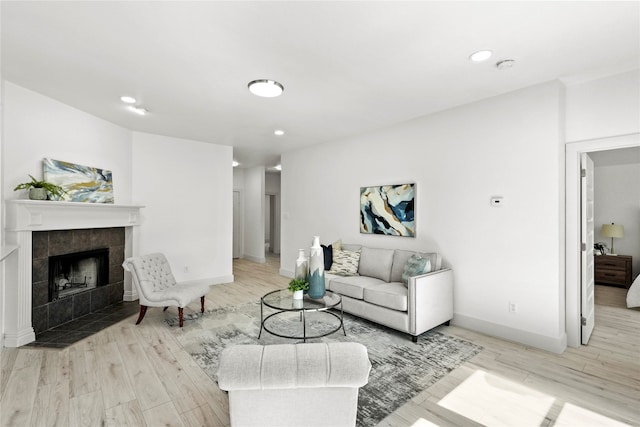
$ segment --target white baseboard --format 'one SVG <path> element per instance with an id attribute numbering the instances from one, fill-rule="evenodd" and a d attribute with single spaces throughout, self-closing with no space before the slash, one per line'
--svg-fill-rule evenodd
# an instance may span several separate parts
<path id="1" fill-rule="evenodd" d="M 515 342 L 559 354 L 563 353 L 567 347 L 567 336 L 565 332 L 559 337 L 555 338 L 534 333 L 487 321 L 469 316 L 454 313 L 454 317 L 451 321 L 451 324 L 488 335 Z"/>
<path id="2" fill-rule="evenodd" d="M 246 254 L 241 257 L 244 259 L 246 259 L 253 262 L 260 263 L 265 263 L 266 261 L 266 257 L 255 257 L 250 255 L 246 255 Z"/>

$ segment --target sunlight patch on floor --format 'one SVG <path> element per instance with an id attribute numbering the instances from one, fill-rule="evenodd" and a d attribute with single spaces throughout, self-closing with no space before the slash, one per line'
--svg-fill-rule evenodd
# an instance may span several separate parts
<path id="1" fill-rule="evenodd" d="M 439 401 L 439 405 L 484 425 L 501 426 L 539 427 L 543 422 L 547 414 L 555 401 L 554 397 L 548 395 L 514 382 L 486 372 L 477 370 L 457 387 Z"/>
<path id="2" fill-rule="evenodd" d="M 566 403 L 563 407 L 554 424 L 554 427 L 573 427 L 577 426 L 586 427 L 604 427 L 602 426 L 619 427 L 626 426 L 628 425 L 599 414 L 572 404 Z"/>
<path id="3" fill-rule="evenodd" d="M 501 377 L 478 369 L 437 403 L 441 406 L 465 417 L 484 425 L 499 426 L 539 427 L 550 422 L 546 417 L 550 414 L 553 404 L 562 405 L 561 410 L 555 421 L 550 424 L 556 427 L 604 427 L 621 427 L 625 424 L 589 410 L 570 403 L 563 403 L 554 397 Z M 428 427 L 432 424 L 416 424 L 411 427 Z"/>
<path id="4" fill-rule="evenodd" d="M 438 425 L 430 422 L 422 418 L 421 418 L 411 425 L 411 427 L 439 427 Z"/>

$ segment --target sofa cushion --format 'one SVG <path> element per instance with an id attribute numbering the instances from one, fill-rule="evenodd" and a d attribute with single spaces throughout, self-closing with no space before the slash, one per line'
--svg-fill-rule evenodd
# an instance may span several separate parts
<path id="1" fill-rule="evenodd" d="M 348 277 L 336 277 L 332 279 L 330 285 L 331 291 L 339 294 L 361 300 L 364 299 L 364 289 L 367 288 L 379 286 L 386 283 L 381 280 L 365 276 L 352 276 Z"/>
<path id="2" fill-rule="evenodd" d="M 333 250 L 333 262 L 329 273 L 341 276 L 353 276 L 358 275 L 358 268 L 360 257 L 360 252 L 358 252 L 347 250 Z"/>
<path id="3" fill-rule="evenodd" d="M 391 272 L 391 268 L 393 263 L 394 249 L 382 249 L 362 247 L 361 252 L 358 273 L 362 276 L 367 276 L 377 278 L 389 283 Z"/>
<path id="4" fill-rule="evenodd" d="M 430 264 L 430 259 L 422 256 L 418 254 L 414 254 L 408 259 L 403 272 L 402 276 L 402 280 L 403 284 L 408 285 L 408 278 L 411 277 L 416 276 L 430 272 L 431 269 Z"/>
<path id="5" fill-rule="evenodd" d="M 417 253 L 422 256 L 430 259 L 431 271 L 441 270 L 441 258 L 439 253 L 421 253 L 413 251 L 401 250 L 395 250 L 390 282 L 402 282 L 402 275 L 407 261 L 412 255 Z"/>
<path id="6" fill-rule="evenodd" d="M 407 299 L 408 289 L 402 283 L 396 282 L 389 283 L 386 283 L 375 286 L 364 288 L 364 301 L 369 303 L 399 311 L 407 311 L 408 307 Z"/>

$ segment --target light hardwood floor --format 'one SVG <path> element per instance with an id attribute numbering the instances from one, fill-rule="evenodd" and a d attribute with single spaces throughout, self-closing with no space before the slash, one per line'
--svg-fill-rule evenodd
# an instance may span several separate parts
<path id="1" fill-rule="evenodd" d="M 483 351 L 387 417 L 379 426 L 529 426 L 640 425 L 640 311 L 624 309 L 625 290 L 608 287 L 596 287 L 596 327 L 589 345 L 577 349 L 571 348 L 559 355 L 494 338 L 453 326 L 441 327 L 441 331 L 476 343 L 484 347 Z M 6 349 L 1 353 L 0 402 L 0 426 L 225 426 L 229 424 L 227 398 L 180 346 L 161 320 L 172 312 L 163 313 L 161 309 L 150 309 L 142 323 L 136 327 L 134 316 L 63 350 L 45 350 L 32 348 Z M 289 280 L 278 275 L 278 258 L 270 258 L 265 265 L 242 260 L 234 261 L 235 283 L 213 286 L 206 303 L 208 309 L 256 301 L 269 290 L 285 287 Z M 190 307 L 191 311 L 199 310 L 197 302 Z"/>

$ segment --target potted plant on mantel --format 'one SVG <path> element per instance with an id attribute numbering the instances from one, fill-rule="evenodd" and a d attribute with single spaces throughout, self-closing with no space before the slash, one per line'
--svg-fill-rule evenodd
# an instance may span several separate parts
<path id="1" fill-rule="evenodd" d="M 29 175 L 32 181 L 28 182 L 22 183 L 15 187 L 14 191 L 29 189 L 29 199 L 34 200 L 47 200 L 49 194 L 59 197 L 66 193 L 63 188 L 57 185 L 47 182 L 43 180 L 37 180 L 31 175 Z"/>
<path id="2" fill-rule="evenodd" d="M 295 278 L 295 279 L 290 280 L 288 290 L 293 292 L 293 300 L 301 300 L 303 297 L 303 292 L 309 289 L 309 283 L 306 279 Z"/>

